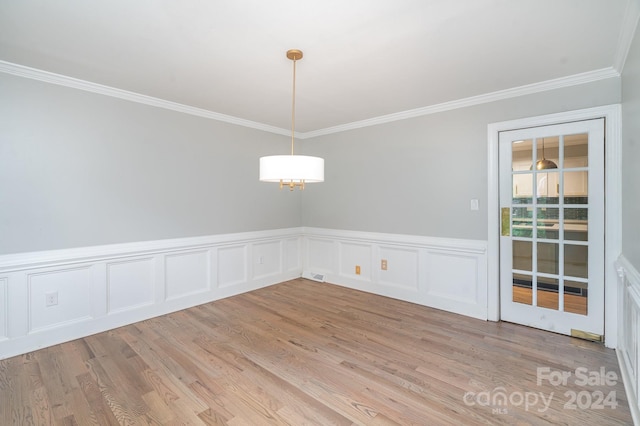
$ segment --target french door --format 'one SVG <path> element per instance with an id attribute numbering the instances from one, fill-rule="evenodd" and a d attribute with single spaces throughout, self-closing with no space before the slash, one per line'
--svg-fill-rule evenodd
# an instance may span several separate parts
<path id="1" fill-rule="evenodd" d="M 597 339 L 604 333 L 604 118 L 569 123 L 501 132 L 499 136 L 499 159 L 501 228 L 500 245 L 500 319 L 551 331 Z"/>

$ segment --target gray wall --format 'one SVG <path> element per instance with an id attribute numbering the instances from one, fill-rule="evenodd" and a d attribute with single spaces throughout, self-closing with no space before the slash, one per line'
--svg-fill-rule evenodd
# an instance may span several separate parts
<path id="1" fill-rule="evenodd" d="M 277 185 L 258 182 L 258 160 L 260 156 L 287 152 L 289 142 L 286 137 L 95 94 L 0 73 L 0 239 L 0 254 L 204 235 L 271 229 L 300 226 L 300 195 L 278 190 Z"/>
<path id="2" fill-rule="evenodd" d="M 620 79 L 612 79 L 305 140 L 300 144 L 299 153 L 323 156 L 326 160 L 326 183 L 309 185 L 303 193 L 277 190 L 277 185 L 258 182 L 258 157 L 287 151 L 289 141 L 286 137 L 68 88 L 7 75 L 0 75 L 0 237 L 0 254 L 95 245 L 281 228 L 301 225 L 339 229 L 482 240 L 487 240 L 487 123 L 620 102 Z M 638 173 L 625 159 L 625 194 L 637 193 Z M 631 258 L 638 259 L 637 245 L 627 237 L 625 247 Z M 625 138 L 625 154 L 638 149 L 638 144 Z M 472 198 L 480 199 L 480 211 L 470 211 L 469 203 Z M 635 76 L 626 78 L 638 95 L 637 64 Z M 627 211 L 625 227 L 639 235 Z M 627 100 L 627 114 L 634 103 Z M 635 62 L 631 56 L 627 69 Z"/>
<path id="3" fill-rule="evenodd" d="M 307 141 L 306 153 L 325 156 L 325 183 L 311 187 L 302 196 L 302 222 L 306 226 L 351 230 L 482 240 L 487 240 L 487 125 L 490 123 L 616 103 L 620 103 L 620 78 L 613 79 L 506 100 L 315 138 Z M 470 211 L 470 201 L 474 198 L 479 200 L 480 211 Z"/>
<path id="4" fill-rule="evenodd" d="M 622 118 L 623 122 L 622 133 L 622 204 L 623 254 L 632 263 L 636 270 L 640 270 L 640 136 L 640 30 L 637 30 L 622 75 Z"/>

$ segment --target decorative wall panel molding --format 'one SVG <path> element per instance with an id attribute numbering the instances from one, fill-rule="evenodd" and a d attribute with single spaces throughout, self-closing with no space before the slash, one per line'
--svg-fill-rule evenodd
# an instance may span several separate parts
<path id="1" fill-rule="evenodd" d="M 38 332 L 91 319 L 91 304 L 87 303 L 90 299 L 90 272 L 88 264 L 75 268 L 68 268 L 27 274 L 29 294 L 29 303 L 28 307 L 29 317 L 29 333 Z M 48 306 L 47 299 L 48 295 L 54 295 L 55 302 Z"/>
<path id="2" fill-rule="evenodd" d="M 253 275 L 254 279 L 264 278 L 280 274 L 282 270 L 282 262 L 279 257 L 274 257 L 274 254 L 282 253 L 281 240 L 276 242 L 267 242 L 253 245 L 252 255 Z"/>
<path id="3" fill-rule="evenodd" d="M 0 278 L 0 342 L 7 339 L 8 308 L 7 303 L 8 302 L 7 295 L 7 278 Z"/>
<path id="4" fill-rule="evenodd" d="M 337 248 L 332 237 L 328 236 L 327 238 L 317 237 L 314 235 L 305 235 L 303 242 L 305 246 L 304 254 L 305 252 L 304 267 L 305 271 L 309 270 L 312 266 L 313 272 L 323 274 L 336 273 L 337 267 L 337 261 L 333 261 L 335 257 L 337 260 Z"/>
<path id="5" fill-rule="evenodd" d="M 484 319 L 487 315 L 486 242 L 311 228 L 290 228 L 277 230 L 136 243 L 0 256 L 0 309 L 0 336 L 0 359 L 48 346 L 299 277 L 303 271 L 322 275 L 327 282 Z M 47 307 L 47 299 L 52 293 L 56 293 L 56 304 Z"/>
<path id="6" fill-rule="evenodd" d="M 246 281 L 247 273 L 247 253 L 245 245 L 239 245 L 237 246 L 224 247 L 218 249 L 217 263 L 218 265 L 218 274 L 217 281 L 220 288 L 236 285 Z"/>
<path id="7" fill-rule="evenodd" d="M 638 339 L 640 332 L 640 273 L 624 256 L 620 256 L 615 264 L 618 271 L 618 312 L 620 317 L 618 323 L 618 341 L 617 353 L 630 407 L 636 424 L 640 424 L 640 345 Z"/>
<path id="8" fill-rule="evenodd" d="M 284 247 L 283 271 L 288 272 L 300 272 L 302 269 L 302 256 L 299 255 L 302 253 L 301 246 L 301 239 L 297 237 L 295 238 L 290 238 L 283 241 Z"/>
<path id="9" fill-rule="evenodd" d="M 418 291 L 420 282 L 419 271 L 420 250 L 413 248 L 404 248 L 391 246 L 379 245 L 380 270 L 380 282 L 382 285 Z M 386 260 L 387 269 L 382 271 L 382 260 Z M 393 268 L 389 268 L 388 265 L 393 265 Z"/>
<path id="10" fill-rule="evenodd" d="M 0 360 L 9 357 L 211 301 L 296 278 L 301 275 L 301 237 L 301 227 L 276 230 L 146 242 L 0 256 Z"/>
<path id="11" fill-rule="evenodd" d="M 145 306 L 153 304 L 155 299 L 154 272 L 155 263 L 154 258 L 142 258 L 132 260 L 113 262 L 107 262 L 106 266 L 107 270 L 107 312 L 110 314 Z"/>
<path id="12" fill-rule="evenodd" d="M 165 255 L 165 271 L 166 299 L 169 300 L 177 299 L 188 295 L 206 292 L 210 287 L 210 273 L 209 259 L 210 255 L 208 250 L 194 251 Z"/>
<path id="13" fill-rule="evenodd" d="M 367 281 L 372 281 L 372 269 L 373 247 L 371 244 L 359 243 L 338 240 L 338 246 L 339 274 L 344 277 L 352 279 Z"/>
<path id="14" fill-rule="evenodd" d="M 487 241 L 466 240 L 335 230 L 315 228 L 304 228 L 303 234 L 304 252 L 304 276 L 324 275 L 324 281 L 356 289 L 412 302 L 481 319 L 487 319 Z M 358 265 L 361 274 L 355 273 Z"/>

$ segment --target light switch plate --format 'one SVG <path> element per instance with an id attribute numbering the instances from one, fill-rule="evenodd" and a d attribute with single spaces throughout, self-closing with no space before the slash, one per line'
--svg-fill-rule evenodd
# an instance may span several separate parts
<path id="1" fill-rule="evenodd" d="M 470 208 L 472 211 L 476 211 L 479 210 L 479 203 L 478 199 L 471 199 L 470 202 Z"/>

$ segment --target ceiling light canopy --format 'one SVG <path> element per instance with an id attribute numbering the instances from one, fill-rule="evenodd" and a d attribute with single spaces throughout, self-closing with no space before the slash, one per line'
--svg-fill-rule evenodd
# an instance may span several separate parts
<path id="1" fill-rule="evenodd" d="M 295 105 L 296 83 L 296 61 L 303 57 L 302 51 L 295 49 L 287 51 L 286 57 L 293 61 L 293 83 L 292 106 L 291 145 L 291 155 L 277 155 L 260 157 L 260 181 L 267 182 L 279 182 L 281 190 L 284 186 L 288 186 L 291 191 L 296 187 L 304 189 L 306 183 L 324 182 L 324 159 L 319 157 L 294 155 L 295 129 Z"/>

